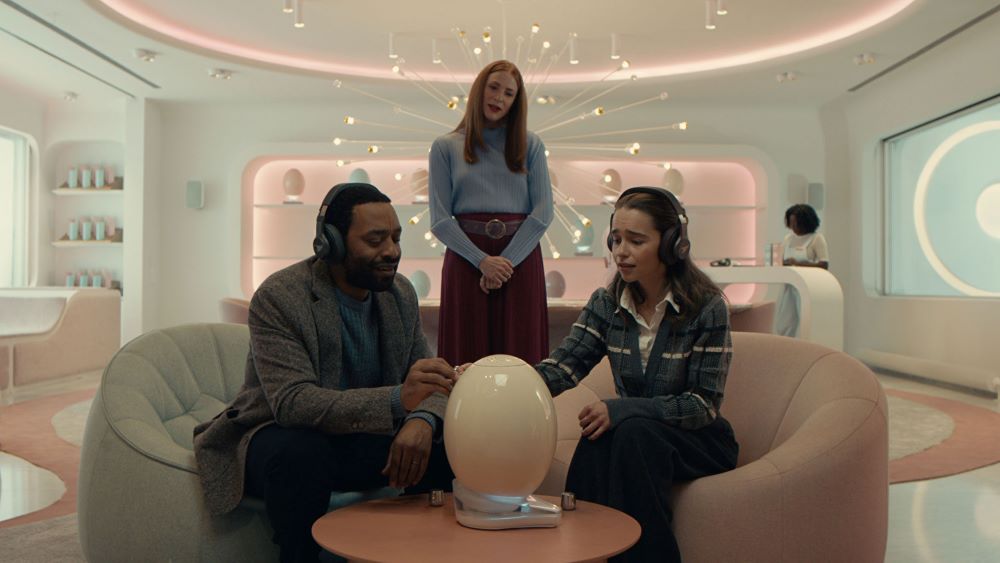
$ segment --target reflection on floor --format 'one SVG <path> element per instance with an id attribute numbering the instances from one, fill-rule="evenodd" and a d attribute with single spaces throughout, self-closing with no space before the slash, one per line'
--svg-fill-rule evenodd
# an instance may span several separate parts
<path id="1" fill-rule="evenodd" d="M 1000 551 L 1000 463 L 992 466 L 946 478 L 894 485 L 890 487 L 889 533 L 886 560 L 890 562 L 996 562 Z M 35 510 L 54 501 L 65 490 L 58 478 L 55 483 L 43 476 L 45 472 L 9 455 L 0 454 L 0 522 L 23 510 Z M 881 374 L 880 379 L 885 387 L 946 398 L 989 409 L 1000 409 L 998 401 Z M 55 384 L 50 383 L 18 390 L 17 402 L 51 395 L 96 388 L 100 374 L 92 373 L 67 379 Z M 28 477 L 13 477 L 13 475 L 32 475 Z"/>

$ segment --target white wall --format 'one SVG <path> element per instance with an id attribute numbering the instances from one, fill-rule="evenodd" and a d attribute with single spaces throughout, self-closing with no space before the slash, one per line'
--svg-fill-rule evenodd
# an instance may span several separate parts
<path id="1" fill-rule="evenodd" d="M 383 106 L 340 108 L 333 102 L 272 104 L 162 104 L 161 111 L 162 124 L 159 217 L 162 226 L 158 325 L 217 321 L 219 298 L 240 295 L 240 175 L 257 148 L 269 146 L 269 151 L 295 156 L 301 144 L 329 143 L 334 136 L 350 137 L 341 120 L 349 112 L 375 121 L 392 122 L 391 110 Z M 718 146 L 746 145 L 766 155 L 777 182 L 769 187 L 767 232 L 763 240 L 779 240 L 784 233 L 783 213 L 788 204 L 784 178 L 798 173 L 813 181 L 824 181 L 823 131 L 814 110 L 780 107 L 726 107 L 672 104 L 667 115 L 660 109 L 647 111 L 619 124 L 621 128 L 648 126 L 652 121 L 668 123 L 685 119 L 692 125 L 684 137 L 687 151 L 700 144 Z M 202 180 L 206 191 L 205 209 L 195 210 L 184 208 L 184 188 L 188 180 Z M 663 138 L 648 136 L 637 140 L 655 142 Z M 847 253 L 832 243 L 834 253 Z"/>
<path id="2" fill-rule="evenodd" d="M 884 297 L 876 295 L 876 283 L 879 272 L 879 247 L 880 171 L 877 151 L 880 139 L 1000 92 L 1000 73 L 996 72 L 997 54 L 1000 50 L 1000 18 L 990 18 L 854 94 L 849 94 L 820 111 L 826 137 L 826 158 L 829 184 L 850 186 L 842 236 L 849 238 L 849 270 L 841 277 L 847 310 L 846 345 L 849 352 L 869 359 L 898 360 L 897 368 L 987 390 L 992 378 L 1000 374 L 1000 347 L 995 346 L 995 335 L 1000 325 L 1000 299 L 918 298 Z M 982 256 L 983 260 L 999 260 L 998 256 Z M 865 352 L 870 349 L 884 354 Z"/>

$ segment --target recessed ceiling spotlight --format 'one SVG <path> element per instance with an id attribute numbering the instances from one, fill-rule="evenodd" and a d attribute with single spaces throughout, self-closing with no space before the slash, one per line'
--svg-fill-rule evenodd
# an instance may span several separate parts
<path id="1" fill-rule="evenodd" d="M 876 60 L 876 58 L 874 54 L 866 52 L 867 53 L 861 53 L 854 56 L 853 59 L 854 64 L 860 66 L 869 64 L 873 64 Z"/>
<path id="2" fill-rule="evenodd" d="M 717 15 L 724 16 L 728 14 L 728 10 L 725 5 L 725 0 L 717 0 L 716 13 Z"/>
<path id="3" fill-rule="evenodd" d="M 293 0 L 293 26 L 296 28 L 305 28 L 304 19 L 303 15 L 302 0 Z"/>
<path id="4" fill-rule="evenodd" d="M 145 62 L 154 62 L 158 54 L 158 53 L 146 49 L 138 48 L 133 51 L 134 57 L 139 59 Z"/>
<path id="5" fill-rule="evenodd" d="M 224 80 L 228 80 L 232 78 L 233 71 L 227 69 L 217 68 L 212 68 L 208 70 L 209 76 L 216 79 Z"/>
<path id="6" fill-rule="evenodd" d="M 283 0 L 282 12 L 285 13 L 292 13 L 293 11 L 292 0 Z"/>
<path id="7" fill-rule="evenodd" d="M 557 100 L 554 96 L 548 95 L 546 96 L 538 96 L 535 100 L 537 104 L 542 105 L 551 105 L 555 104 Z"/>
<path id="8" fill-rule="evenodd" d="M 75 92 L 70 91 L 66 91 L 64 94 L 63 99 L 66 101 L 71 102 L 75 102 L 78 98 L 78 94 Z"/>
<path id="9" fill-rule="evenodd" d="M 778 73 L 775 78 L 777 82 L 781 83 L 793 81 L 797 80 L 798 76 L 797 72 L 791 71 L 786 72 Z"/>

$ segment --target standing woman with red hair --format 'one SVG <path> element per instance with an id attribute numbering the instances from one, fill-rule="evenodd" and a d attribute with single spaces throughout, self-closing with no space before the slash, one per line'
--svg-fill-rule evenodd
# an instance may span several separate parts
<path id="1" fill-rule="evenodd" d="M 437 354 L 455 365 L 470 362 L 491 354 L 511 354 L 533 364 L 548 356 L 548 323 L 543 264 L 539 241 L 553 219 L 553 200 L 544 145 L 536 135 L 527 131 L 527 100 L 522 77 L 514 63 L 502 60 L 487 65 L 473 81 L 464 118 L 455 130 L 435 140 L 429 158 L 430 214 L 433 234 L 447 246 L 442 272 L 441 305 Z"/>

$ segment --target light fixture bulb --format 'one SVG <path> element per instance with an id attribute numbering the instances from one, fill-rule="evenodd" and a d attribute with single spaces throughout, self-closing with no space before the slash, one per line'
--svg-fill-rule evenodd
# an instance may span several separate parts
<path id="1" fill-rule="evenodd" d="M 592 225 L 592 221 L 589 218 L 585 217 L 581 217 L 581 222 L 584 226 L 585 227 L 589 227 Z"/>
<path id="2" fill-rule="evenodd" d="M 603 106 L 598 106 L 592 111 L 593 115 L 598 116 L 602 116 L 605 114 L 605 110 Z"/>
<path id="3" fill-rule="evenodd" d="M 637 141 L 625 149 L 629 152 L 627 153 L 633 156 L 638 155 L 640 151 L 640 145 Z"/>
<path id="4" fill-rule="evenodd" d="M 630 61 L 628 60 L 622 60 L 622 61 L 619 68 L 624 70 L 630 68 Z"/>
<path id="5" fill-rule="evenodd" d="M 716 30 L 716 20 L 717 4 L 716 0 L 705 0 L 705 30 Z"/>
<path id="6" fill-rule="evenodd" d="M 662 168 L 666 170 L 670 170 L 672 168 L 672 164 L 669 162 L 663 162 L 661 166 L 662 166 Z"/>
<path id="7" fill-rule="evenodd" d="M 612 182 L 613 178 L 610 174 L 605 174 L 603 177 L 603 181 L 606 183 L 610 184 Z"/>
<path id="8" fill-rule="evenodd" d="M 688 127 L 688 122 L 684 121 L 684 122 L 679 123 L 678 128 L 681 130 L 686 130 Z"/>
<path id="9" fill-rule="evenodd" d="M 725 5 L 725 0 L 717 0 L 716 13 L 717 15 L 724 16 L 728 14 L 728 10 Z"/>
<path id="10" fill-rule="evenodd" d="M 425 240 L 430 241 L 433 237 L 432 233 L 430 231 L 426 231 L 428 232 L 425 232 L 424 237 Z"/>
<path id="11" fill-rule="evenodd" d="M 389 32 L 388 37 L 389 44 L 388 47 L 388 58 L 393 59 L 397 59 L 398 55 L 396 52 L 394 42 L 394 32 Z"/>
<path id="12" fill-rule="evenodd" d="M 414 225 L 418 224 L 420 220 L 420 216 L 418 215 L 414 215 L 408 220 L 409 224 Z"/>
<path id="13" fill-rule="evenodd" d="M 453 110 L 457 109 L 458 105 L 457 101 L 453 99 L 452 100 L 448 100 L 447 105 L 448 110 Z"/>
<path id="14" fill-rule="evenodd" d="M 544 152 L 546 157 L 550 156 L 550 150 L 546 149 Z"/>
<path id="15" fill-rule="evenodd" d="M 615 33 L 611 33 L 611 41 L 610 60 L 616 60 L 620 59 L 619 47 L 618 42 L 618 35 Z"/>
<path id="16" fill-rule="evenodd" d="M 557 250 L 553 249 L 551 250 L 552 254 L 552 258 L 557 260 L 559 259 L 561 255 Z"/>
<path id="17" fill-rule="evenodd" d="M 531 26 L 531 33 L 536 34 L 540 31 L 540 25 L 537 23 L 533 23 Z"/>
<path id="18" fill-rule="evenodd" d="M 338 167 L 342 167 L 345 166 L 346 162 L 343 160 L 337 160 L 336 162 L 336 166 Z"/>
<path id="19" fill-rule="evenodd" d="M 351 116 L 345 116 L 344 119 L 344 123 L 348 125 L 354 125 L 355 123 L 355 118 Z"/>
<path id="20" fill-rule="evenodd" d="M 302 0 L 293 0 L 293 10 L 294 14 L 293 19 L 293 23 L 294 27 L 300 29 L 304 27 L 304 20 L 303 15 Z"/>
<path id="21" fill-rule="evenodd" d="M 437 46 L 437 39 L 432 37 L 432 64 L 441 64 L 442 62 L 441 56 Z"/>
<path id="22" fill-rule="evenodd" d="M 333 144 L 337 146 L 341 145 L 343 141 L 343 139 L 337 137 L 333 139 Z"/>
<path id="23" fill-rule="evenodd" d="M 400 69 L 399 65 L 394 65 L 391 67 L 391 71 L 395 74 L 400 74 Z"/>
<path id="24" fill-rule="evenodd" d="M 550 41 L 546 41 L 543 41 L 542 46 L 543 50 L 546 50 L 550 48 L 552 46 L 551 45 Z"/>
<path id="25" fill-rule="evenodd" d="M 482 34 L 482 38 L 484 43 L 490 43 L 492 39 L 490 29 L 492 28 L 486 27 Z"/>
<path id="26" fill-rule="evenodd" d="M 574 65 L 580 64 L 576 54 L 576 33 L 571 33 L 569 41 L 569 64 Z"/>
<path id="27" fill-rule="evenodd" d="M 292 1 L 293 0 L 283 0 L 282 12 L 285 13 L 291 13 L 293 12 Z"/>
<path id="28" fill-rule="evenodd" d="M 367 150 L 369 153 L 373 154 L 378 153 L 380 149 L 378 145 L 374 144 L 370 144 L 372 145 L 368 145 Z"/>
<path id="29" fill-rule="evenodd" d="M 397 172 L 397 173 L 394 174 L 394 179 L 398 181 L 401 181 L 403 176 L 402 174 Z"/>
<path id="30" fill-rule="evenodd" d="M 474 54 L 478 56 L 479 55 L 482 53 L 482 49 L 478 46 L 473 49 Z"/>

